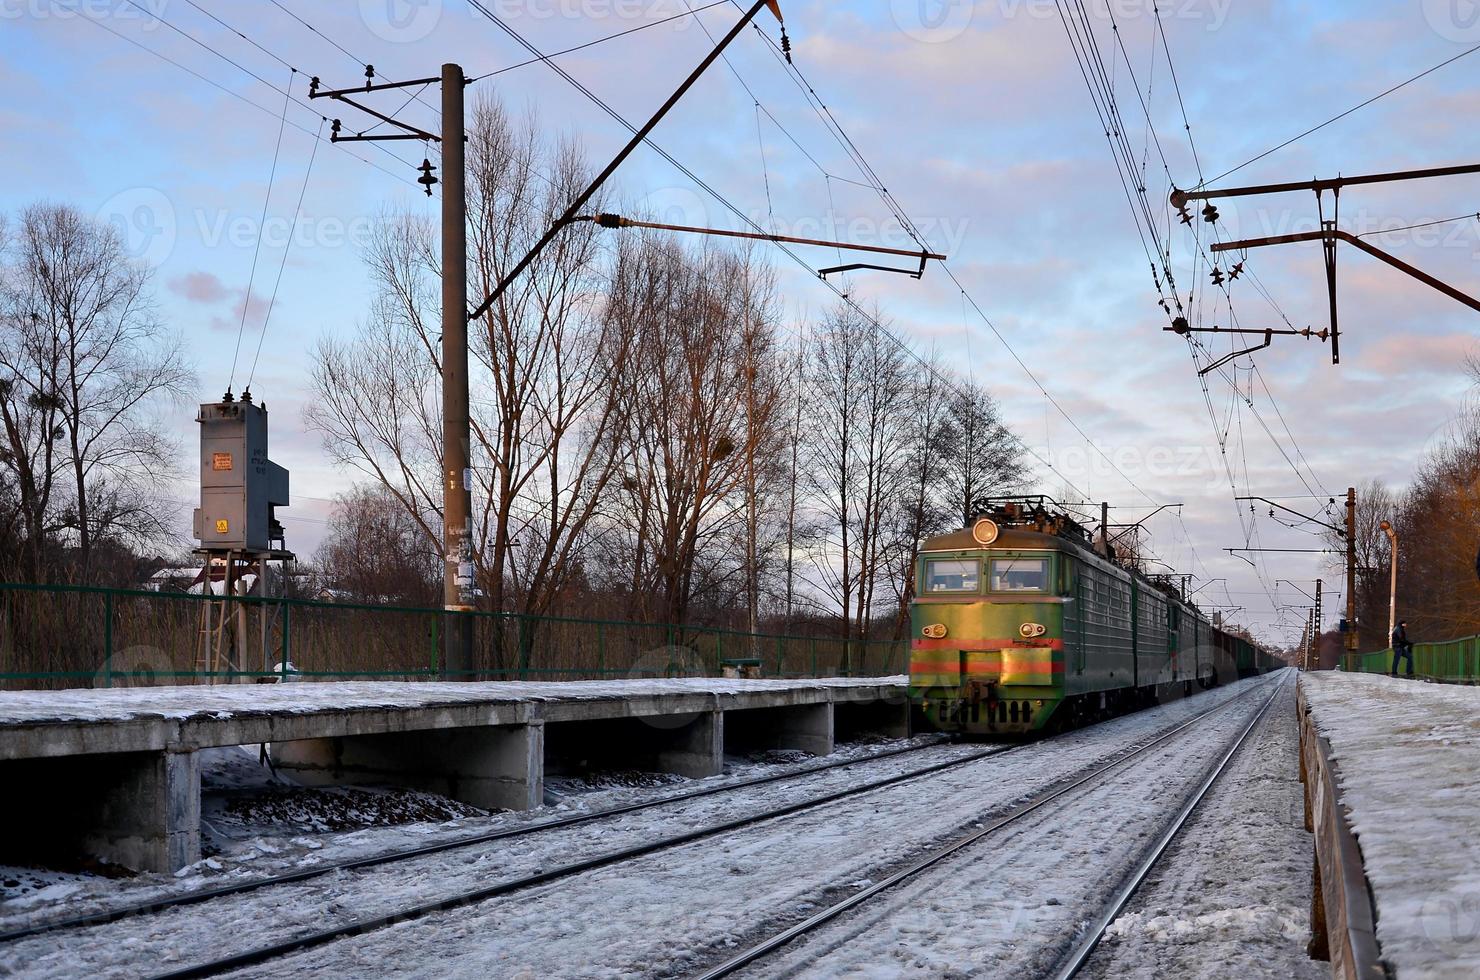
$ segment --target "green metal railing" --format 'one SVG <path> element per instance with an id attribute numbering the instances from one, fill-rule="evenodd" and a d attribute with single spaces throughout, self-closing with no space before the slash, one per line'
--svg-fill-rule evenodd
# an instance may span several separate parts
<path id="1" fill-rule="evenodd" d="M 1428 680 L 1445 683 L 1466 684 L 1480 683 L 1480 636 L 1471 636 L 1450 641 L 1431 643 L 1416 643 L 1413 647 L 1413 668 L 1416 676 Z M 1359 672 L 1389 673 L 1393 666 L 1393 650 L 1389 649 L 1357 654 L 1343 654 L 1343 670 Z M 1406 660 L 1401 669 L 1407 670 Z"/>
<path id="2" fill-rule="evenodd" d="M 574 679 L 719 675 L 726 661 L 756 661 L 767 677 L 882 676 L 907 670 L 909 643 L 745 632 L 714 627 L 485 612 L 451 614 L 439 609 L 237 596 L 230 597 L 83 586 L 0 582 L 0 688 L 97 687 L 315 679 L 477 680 Z M 473 668 L 450 672 L 442 662 L 441 637 L 453 615 L 467 617 L 473 629 Z M 203 647 L 217 637 L 205 631 L 208 607 L 213 625 L 224 619 L 231 625 L 221 642 L 232 655 L 230 668 L 203 657 Z"/>

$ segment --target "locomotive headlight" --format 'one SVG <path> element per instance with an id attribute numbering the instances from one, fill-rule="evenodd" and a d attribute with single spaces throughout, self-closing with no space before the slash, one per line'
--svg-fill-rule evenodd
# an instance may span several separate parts
<path id="1" fill-rule="evenodd" d="M 947 634 L 946 625 L 939 623 L 930 624 L 922 628 L 922 635 L 931 638 L 944 638 Z"/>
<path id="2" fill-rule="evenodd" d="M 1046 632 L 1046 628 L 1043 624 L 1028 622 L 1020 625 L 1020 635 L 1025 638 L 1029 639 L 1043 636 Z"/>
<path id="3" fill-rule="evenodd" d="M 972 536 L 982 546 L 988 546 L 997 540 L 1000 532 L 997 524 L 989 518 L 981 518 L 974 523 L 972 529 Z"/>

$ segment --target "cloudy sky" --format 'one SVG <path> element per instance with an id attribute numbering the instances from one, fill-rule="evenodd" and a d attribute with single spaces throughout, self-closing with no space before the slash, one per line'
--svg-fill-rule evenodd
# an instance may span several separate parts
<path id="1" fill-rule="evenodd" d="M 1112 503 L 1124 522 L 1174 502 L 1149 522 L 1154 550 L 1171 565 L 1215 582 L 1202 593 L 1266 635 L 1294 640 L 1307 599 L 1279 579 L 1328 581 L 1327 626 L 1337 619 L 1338 574 L 1320 554 L 1262 554 L 1256 571 L 1225 547 L 1318 548 L 1317 538 L 1235 509 L 1234 493 L 1269 496 L 1306 511 L 1374 476 L 1400 485 L 1467 396 L 1463 358 L 1474 346 L 1475 313 L 1351 248 L 1340 253 L 1341 365 L 1320 342 L 1290 337 L 1200 382 L 1185 341 L 1172 336 L 1104 133 L 1054 0 L 882 0 L 872 3 L 781 0 L 802 85 L 758 34 L 748 30 L 660 126 L 654 140 L 744 213 L 781 233 L 911 246 L 874 186 L 876 179 L 938 250 L 965 291 L 934 265 L 921 280 L 873 273 L 846 284 L 855 300 L 879 306 L 900 338 L 993 387 L 1049 494 Z M 389 80 L 432 76 L 446 60 L 481 78 L 468 97 L 501 99 L 604 160 L 623 143 L 626 132 L 544 65 L 534 64 L 510 36 L 463 0 L 0 0 L 0 210 L 62 200 L 119 225 L 134 253 L 157 266 L 156 297 L 163 315 L 185 335 L 206 399 L 247 380 L 273 411 L 272 456 L 294 474 L 289 545 L 311 554 L 333 495 L 347 487 L 303 425 L 307 353 L 318 336 L 352 331 L 368 307 L 360 250 L 368 226 L 388 208 L 438 213 L 414 182 L 421 144 L 321 145 L 308 172 L 323 101 L 304 106 L 309 75 L 341 87 L 363 82 L 364 61 Z M 1474 162 L 1480 103 L 1480 54 L 1463 58 L 1274 153 L 1259 154 L 1480 42 L 1480 6 L 1468 0 L 1159 0 L 1160 29 L 1152 0 L 1088 0 L 1085 4 L 1159 223 L 1167 221 L 1165 163 L 1177 185 L 1258 183 Z M 740 13 L 729 3 L 688 16 L 686 0 L 488 0 L 485 9 L 546 53 L 675 18 L 561 57 L 558 63 L 630 121 L 647 117 Z M 1327 325 L 1325 282 L 1318 244 L 1254 250 L 1230 294 L 1243 327 Z M 1339 201 L 1342 227 L 1367 234 L 1480 211 L 1480 176 L 1347 189 Z M 617 175 L 620 197 L 681 223 L 737 227 L 740 220 L 655 153 L 644 148 Z M 1476 288 L 1477 222 L 1471 218 L 1367 239 L 1461 288 Z M 1301 193 L 1220 202 L 1225 239 L 1316 228 L 1315 196 Z M 1171 222 L 1172 271 L 1205 325 L 1230 323 L 1189 229 Z M 772 253 L 792 320 L 814 316 L 835 298 L 809 271 Z M 195 436 L 189 408 L 174 417 L 188 466 Z M 280 264 L 284 274 L 254 373 L 251 366 Z M 403 118 L 434 129 L 430 105 L 412 101 Z M 259 235 L 263 240 L 244 328 L 242 310 Z M 836 261 L 831 251 L 800 252 L 813 267 Z M 284 120 L 266 223 L 263 201 Z M 403 99 L 383 92 L 374 104 L 396 110 Z M 756 22 L 775 41 L 778 25 L 765 13 Z M 1205 338 L 1209 350 L 1230 351 L 1228 338 Z"/>

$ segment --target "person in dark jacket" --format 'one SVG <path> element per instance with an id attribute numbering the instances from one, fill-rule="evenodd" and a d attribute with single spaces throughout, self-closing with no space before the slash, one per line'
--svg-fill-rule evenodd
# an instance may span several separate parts
<path id="1" fill-rule="evenodd" d="M 1406 629 L 1406 621 L 1400 621 L 1390 637 L 1393 651 L 1393 661 L 1390 676 L 1397 677 L 1400 658 L 1406 658 L 1406 677 L 1414 678 L 1414 669 L 1412 653 L 1413 644 L 1409 641 Z"/>

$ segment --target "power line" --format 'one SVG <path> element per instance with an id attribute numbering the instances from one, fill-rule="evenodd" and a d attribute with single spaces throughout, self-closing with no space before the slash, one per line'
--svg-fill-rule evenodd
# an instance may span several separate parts
<path id="1" fill-rule="evenodd" d="M 285 95 L 263 206 L 250 270 L 248 283 L 243 300 L 242 313 L 228 384 L 228 392 L 234 382 L 234 374 L 252 294 L 257 264 L 265 229 L 266 219 L 275 180 L 275 175 L 280 155 L 283 134 L 286 127 L 286 116 L 293 79 L 297 76 L 297 69 L 291 69 L 290 79 Z"/>
<path id="2" fill-rule="evenodd" d="M 357 57 L 342 45 L 319 30 L 277 0 L 269 0 L 273 5 L 311 32 L 318 36 L 361 67 L 367 69 L 371 66 L 364 60 Z M 422 99 L 419 92 L 414 99 L 432 111 L 435 116 L 440 120 L 440 107 Z M 394 83 L 393 79 L 386 78 L 386 81 Z"/>
<path id="3" fill-rule="evenodd" d="M 150 10 L 135 0 L 123 1 L 197 46 L 207 51 L 270 88 L 283 94 L 287 98 L 291 98 L 289 93 L 250 69 L 168 20 L 160 13 Z M 375 144 L 382 152 L 405 165 L 409 169 L 415 169 L 413 163 L 381 145 Z M 291 99 L 298 105 L 316 115 L 321 115 L 313 107 L 299 99 Z M 299 70 L 280 57 L 268 51 L 271 57 L 288 66 L 296 73 Z M 218 18 L 213 18 L 241 37 L 247 38 L 241 31 L 231 28 Z M 266 47 L 247 39 L 261 50 L 267 51 Z"/>
<path id="4" fill-rule="evenodd" d="M 1480 45 L 1476 45 L 1395 85 L 1263 152 L 1214 178 L 1210 183 L 1216 183 L 1254 163 L 1312 134 L 1401 89 L 1414 82 L 1480 50 Z"/>
<path id="5" fill-rule="evenodd" d="M 783 53 L 771 38 L 757 28 L 758 32 L 772 49 L 773 56 L 778 58 L 824 123 L 866 178 L 874 182 L 867 187 L 876 192 L 907 234 L 922 248 L 929 247 L 918 229 L 888 191 L 874 169 L 798 67 L 780 57 Z M 1099 456 L 1107 462 L 1127 484 L 1152 503 L 1158 502 L 1125 473 L 1048 391 L 944 261 L 941 266 L 956 287 L 1044 397 Z M 755 95 L 735 69 L 730 67 L 748 93 Z M 813 159 L 813 163 L 826 177 L 831 175 Z"/>
<path id="6" fill-rule="evenodd" d="M 487 8 L 480 0 L 469 0 L 469 5 L 482 14 L 623 127 L 635 134 L 637 130 L 627 119 L 559 65 L 545 58 L 531 42 Z M 649 137 L 644 142 L 651 148 L 744 223 L 758 232 L 765 232 L 753 219 Z M 920 364 L 934 370 L 913 348 L 885 327 L 835 284 L 819 276 L 820 280 L 845 304 L 888 339 Z M 1050 470 L 1059 475 L 1077 494 L 1083 492 L 1016 435 L 1009 433 L 1022 448 Z M 784 243 L 771 243 L 814 277 L 818 272 Z M 942 376 L 942 380 L 960 393 L 951 379 Z"/>
<path id="7" fill-rule="evenodd" d="M 652 21 L 561 50 L 527 60 L 482 74 L 469 79 L 470 83 L 498 75 L 537 63 L 548 58 L 556 58 L 583 50 L 651 28 L 692 16 L 698 21 L 697 14 L 714 7 L 727 4 L 731 0 L 715 0 L 697 9 L 692 8 L 680 13 Z"/>
<path id="8" fill-rule="evenodd" d="M 279 112 L 257 102 L 167 55 L 162 53 L 115 29 L 104 22 L 79 11 L 79 18 L 107 32 L 146 53 L 183 71 L 227 95 L 275 118 L 279 117 Z M 341 146 L 341 150 L 351 157 L 400 181 L 416 186 L 409 178 Z M 313 130 L 289 120 L 288 125 L 310 136 L 314 135 Z M 281 94 L 282 90 L 272 83 L 264 83 Z"/>
<path id="9" fill-rule="evenodd" d="M 1378 230 L 1355 235 L 1354 237 L 1361 238 L 1390 234 L 1429 227 L 1437 225 L 1472 220 L 1480 220 L 1480 213 L 1467 213 L 1448 218 L 1412 224 L 1395 228 Z"/>
<path id="10" fill-rule="evenodd" d="M 246 388 L 250 389 L 267 330 L 281 283 L 294 236 L 290 234 L 281 258 L 280 265 L 265 315 L 249 373 Z M 300 214 L 320 140 L 316 139 L 313 145 L 298 199 L 294 212 L 294 220 Z M 323 127 L 320 123 L 320 133 Z"/>

